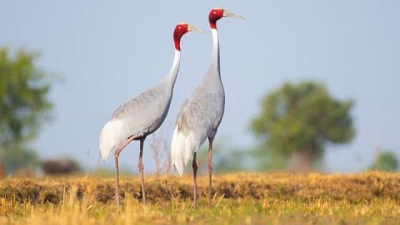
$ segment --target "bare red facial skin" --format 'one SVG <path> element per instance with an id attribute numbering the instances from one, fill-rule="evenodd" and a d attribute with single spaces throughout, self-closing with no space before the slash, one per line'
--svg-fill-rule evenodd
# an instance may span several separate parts
<path id="1" fill-rule="evenodd" d="M 175 49 L 180 51 L 180 41 L 183 35 L 188 32 L 188 25 L 186 24 L 178 24 L 175 29 L 173 35 L 174 42 L 175 44 Z"/>
<path id="2" fill-rule="evenodd" d="M 218 20 L 222 18 L 223 16 L 223 9 L 212 9 L 209 14 L 209 19 L 210 27 L 214 29 L 217 29 L 217 24 L 216 26 L 217 20 Z"/>

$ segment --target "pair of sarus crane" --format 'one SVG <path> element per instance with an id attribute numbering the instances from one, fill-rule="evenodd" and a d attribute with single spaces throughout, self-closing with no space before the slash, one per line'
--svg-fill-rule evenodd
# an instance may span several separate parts
<path id="1" fill-rule="evenodd" d="M 223 116 L 225 101 L 225 96 L 220 71 L 219 42 L 217 28 L 217 21 L 224 17 L 244 18 L 222 8 L 213 8 L 210 12 L 208 17 L 213 40 L 212 55 L 210 67 L 201 82 L 190 96 L 185 101 L 177 116 L 176 124 L 171 145 L 171 161 L 182 177 L 184 167 L 192 160 L 194 191 L 193 195 L 194 207 L 197 207 L 197 170 L 196 153 L 207 138 L 209 142 L 208 159 L 209 191 L 209 203 L 211 207 L 212 153 L 212 147 L 214 138 Z M 205 31 L 186 23 L 178 23 L 175 28 L 173 35 L 175 50 L 174 60 L 170 71 L 158 84 L 118 107 L 110 119 L 103 128 L 100 135 L 100 151 L 104 161 L 113 149 L 116 171 L 116 179 L 115 198 L 118 208 L 120 203 L 120 195 L 118 158 L 120 153 L 132 140 L 140 140 L 139 166 L 143 205 L 145 204 L 144 167 L 142 162 L 143 150 L 143 145 L 146 137 L 158 129 L 166 118 L 169 109 L 180 64 L 181 55 L 180 42 L 182 36 L 189 32 L 196 32 L 205 33 Z"/>

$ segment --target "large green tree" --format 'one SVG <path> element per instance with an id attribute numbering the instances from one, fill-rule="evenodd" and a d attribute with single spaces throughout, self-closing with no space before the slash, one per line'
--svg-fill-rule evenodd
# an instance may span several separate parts
<path id="1" fill-rule="evenodd" d="M 5 167 L 6 173 L 9 173 L 19 168 L 37 164 L 38 160 L 38 156 L 29 144 L 37 136 L 39 127 L 43 122 L 48 120 L 52 104 L 48 98 L 50 87 L 48 76 L 34 64 L 38 55 L 21 49 L 15 52 L 11 52 L 6 48 L 0 48 L 0 165 Z"/>
<path id="2" fill-rule="evenodd" d="M 353 104 L 352 100 L 341 101 L 334 98 L 329 94 L 324 85 L 310 81 L 306 81 L 295 84 L 286 83 L 273 92 L 265 96 L 262 100 L 262 108 L 260 114 L 251 120 L 251 129 L 256 136 L 260 141 L 257 154 L 259 160 L 266 160 L 259 155 L 276 156 L 279 160 L 288 159 L 296 169 L 310 170 L 312 166 L 312 162 L 318 161 L 323 154 L 326 143 L 345 143 L 350 141 L 355 135 L 355 131 L 350 113 Z"/>

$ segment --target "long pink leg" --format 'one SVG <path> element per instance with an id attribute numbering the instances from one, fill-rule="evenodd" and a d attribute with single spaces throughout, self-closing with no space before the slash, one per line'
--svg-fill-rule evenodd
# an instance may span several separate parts
<path id="1" fill-rule="evenodd" d="M 193 205 L 195 209 L 197 206 L 197 174 L 198 166 L 196 160 L 196 153 L 195 151 L 192 164 L 193 174 L 193 181 L 194 185 L 193 198 L 194 202 Z"/>
<path id="2" fill-rule="evenodd" d="M 145 195 L 144 178 L 144 166 L 142 162 L 143 150 L 143 148 L 145 137 L 144 137 L 140 139 L 140 151 L 139 155 L 138 168 L 140 172 L 141 185 L 142 193 L 142 198 L 143 206 L 145 203 Z"/>
<path id="3" fill-rule="evenodd" d="M 208 160 L 208 166 L 209 184 L 209 207 L 213 206 L 212 205 L 212 173 L 213 169 L 212 162 L 212 153 L 213 139 L 210 139 L 209 137 L 209 143 Z"/>
<path id="4" fill-rule="evenodd" d="M 119 148 L 115 150 L 114 155 L 115 164 L 116 172 L 116 181 L 115 196 L 116 202 L 118 209 L 120 206 L 120 193 L 119 176 L 119 169 L 118 158 L 120 153 L 129 143 L 135 139 L 135 138 L 136 137 L 132 136 L 128 138 Z"/>

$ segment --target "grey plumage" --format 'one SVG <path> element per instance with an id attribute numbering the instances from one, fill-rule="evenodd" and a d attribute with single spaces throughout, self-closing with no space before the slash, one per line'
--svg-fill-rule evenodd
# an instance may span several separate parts
<path id="1" fill-rule="evenodd" d="M 135 136 L 134 140 L 145 137 L 159 128 L 165 119 L 169 109 L 173 93 L 173 89 L 179 68 L 180 51 L 176 51 L 174 63 L 171 70 L 162 81 L 150 89 L 133 98 L 116 109 L 110 120 L 103 129 L 100 136 L 100 149 L 103 157 L 105 160 L 109 153 L 117 148 L 130 137 Z"/>
<path id="2" fill-rule="evenodd" d="M 219 74 L 218 69 L 213 66 L 209 69 L 207 74 L 199 85 L 190 97 L 186 99 L 177 117 L 177 121 L 176 123 L 178 131 L 186 135 L 190 132 L 196 130 L 195 134 L 197 139 L 203 142 L 208 138 L 214 138 L 216 132 L 223 116 L 225 103 L 225 96 L 222 81 Z"/>
<path id="3" fill-rule="evenodd" d="M 173 94 L 173 85 L 175 82 L 176 77 L 170 77 L 171 73 L 167 75 L 172 82 L 167 82 L 163 81 L 154 87 L 144 92 L 117 108 L 117 110 L 113 113 L 112 118 L 118 120 L 123 119 L 127 119 L 125 124 L 127 133 L 125 136 L 125 140 L 130 136 L 142 137 L 153 132 L 159 128 L 166 117 L 170 106 Z"/>
<path id="4" fill-rule="evenodd" d="M 116 109 L 111 118 L 105 125 L 102 130 L 100 136 L 100 151 L 104 160 L 113 149 L 116 171 L 116 193 L 115 195 L 117 204 L 119 207 L 119 171 L 118 158 L 120 153 L 132 140 L 140 140 L 140 147 L 138 167 L 140 174 L 143 204 L 145 202 L 144 179 L 143 171 L 144 167 L 142 161 L 143 147 L 146 136 L 157 130 L 166 118 L 171 102 L 173 92 L 173 88 L 176 80 L 179 69 L 181 52 L 180 51 L 180 41 L 182 36 L 189 31 L 194 31 L 204 33 L 204 31 L 186 23 L 180 23 L 175 28 L 173 36 L 175 47 L 175 55 L 172 67 L 168 74 L 156 85 L 150 89 L 133 98 Z"/>
<path id="5" fill-rule="evenodd" d="M 209 141 L 208 163 L 209 185 L 209 203 L 211 206 L 211 188 L 212 166 L 212 147 L 214 138 L 216 134 L 224 113 L 225 99 L 225 95 L 220 73 L 220 59 L 218 34 L 216 22 L 224 16 L 241 17 L 221 8 L 213 8 L 209 14 L 209 19 L 213 40 L 213 44 L 211 62 L 210 66 L 201 82 L 190 96 L 186 99 L 177 116 L 176 124 L 171 146 L 171 161 L 181 176 L 184 168 L 191 159 L 192 161 L 194 188 L 194 206 L 197 205 L 197 167 L 196 157 L 197 151 L 207 138 Z"/>
<path id="6" fill-rule="evenodd" d="M 177 116 L 176 125 L 171 147 L 171 153 L 172 163 L 178 171 L 180 175 L 182 175 L 184 166 L 191 160 L 193 159 L 194 154 L 207 139 L 213 140 L 220 124 L 224 113 L 225 97 L 223 85 L 220 74 L 218 34 L 216 30 L 212 30 L 213 42 L 213 49 L 210 66 L 202 80 L 191 95 L 186 99 Z"/>

